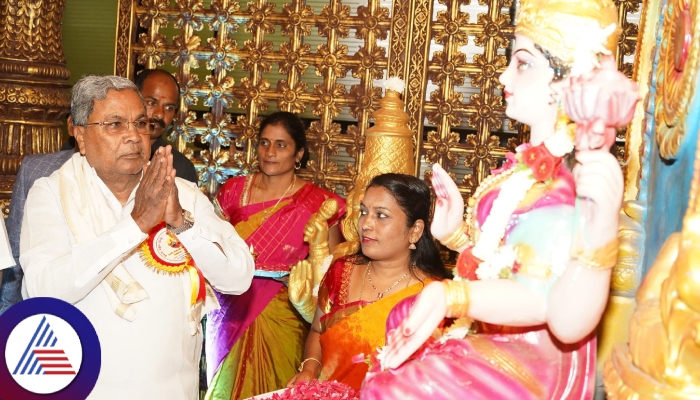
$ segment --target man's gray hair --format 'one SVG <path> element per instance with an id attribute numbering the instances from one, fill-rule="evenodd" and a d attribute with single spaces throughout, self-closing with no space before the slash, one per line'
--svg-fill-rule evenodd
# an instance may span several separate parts
<path id="1" fill-rule="evenodd" d="M 73 85 L 71 100 L 71 115 L 74 126 L 82 126 L 86 124 L 89 116 L 93 111 L 95 101 L 105 99 L 109 90 L 114 90 L 118 91 L 127 90 L 132 90 L 141 96 L 135 84 L 126 78 L 112 75 L 106 76 L 88 75 L 81 78 Z"/>

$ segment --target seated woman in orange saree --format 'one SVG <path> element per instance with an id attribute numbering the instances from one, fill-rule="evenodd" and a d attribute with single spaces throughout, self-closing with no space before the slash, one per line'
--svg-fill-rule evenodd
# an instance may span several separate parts
<path id="1" fill-rule="evenodd" d="M 338 212 L 327 221 L 329 226 L 335 225 L 344 213 L 344 200 L 332 193 L 294 176 L 294 158 L 287 167 L 292 184 L 286 184 L 288 190 L 282 197 L 260 202 L 260 183 L 267 173 L 278 173 L 279 164 L 284 164 L 281 147 L 276 148 L 274 157 L 268 157 L 270 150 L 264 149 L 281 137 L 289 141 L 290 154 L 298 154 L 293 143 L 304 133 L 303 126 L 296 116 L 288 113 L 275 113 L 265 119 L 261 125 L 258 154 L 262 172 L 247 176 L 229 179 L 217 194 L 214 204 L 221 217 L 230 221 L 254 254 L 256 266 L 255 276 L 249 290 L 241 295 L 235 296 L 217 294 L 221 308 L 208 314 L 206 340 L 207 380 L 209 384 L 206 399 L 241 399 L 283 388 L 289 376 L 293 374 L 301 361 L 308 326 L 289 302 L 287 288 L 281 280 L 288 274 L 291 266 L 307 257 L 310 248 L 304 241 L 304 227 L 311 214 L 315 213 L 326 199 L 333 198 L 338 202 Z M 282 126 L 284 130 L 272 133 L 267 129 Z M 298 121 L 298 129 L 287 126 Z M 265 163 L 268 158 L 276 162 Z M 304 142 L 295 147 L 303 148 Z"/>
<path id="2" fill-rule="evenodd" d="M 425 226 L 428 222 L 430 206 L 430 193 L 426 184 L 418 178 L 399 174 L 384 174 L 376 177 L 371 181 L 360 206 L 361 212 L 358 224 L 361 242 L 360 254 L 335 261 L 328 270 L 319 287 L 318 308 L 305 346 L 305 358 L 297 374 L 292 377 L 287 386 L 291 387 L 297 383 L 314 379 L 337 380 L 358 390 L 369 367 L 360 354 L 368 355 L 384 345 L 386 319 L 392 308 L 400 301 L 419 292 L 430 281 L 451 276 L 440 259 L 437 248 Z"/>
<path id="3" fill-rule="evenodd" d="M 323 367 L 320 376 L 320 380 L 335 380 L 345 383 L 358 390 L 368 370 L 368 364 L 356 357 L 361 354 L 367 356 L 384 345 L 385 333 L 385 322 L 392 308 L 401 300 L 419 293 L 431 279 L 423 281 L 411 280 L 411 284 L 392 294 L 372 302 L 363 300 L 348 301 L 348 287 L 353 269 L 365 269 L 367 265 L 355 264 L 352 259 L 341 259 L 332 265 L 325 277 L 319 293 L 319 307 L 324 313 L 320 320 L 320 341 L 323 351 L 321 360 Z"/>

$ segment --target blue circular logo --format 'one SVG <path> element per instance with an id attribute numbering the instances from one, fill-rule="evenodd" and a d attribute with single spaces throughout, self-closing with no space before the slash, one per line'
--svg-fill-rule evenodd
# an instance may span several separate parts
<path id="1" fill-rule="evenodd" d="M 38 297 L 25 300 L 9 308 L 0 318 L 0 352 L 6 362 L 0 362 L 0 400 L 81 400 L 87 398 L 97 381 L 101 364 L 101 349 L 96 331 L 85 315 L 73 305 L 55 298 Z"/>

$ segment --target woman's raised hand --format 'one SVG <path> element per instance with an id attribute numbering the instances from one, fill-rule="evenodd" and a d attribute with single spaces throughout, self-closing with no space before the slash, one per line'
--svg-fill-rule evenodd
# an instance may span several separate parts
<path id="1" fill-rule="evenodd" d="M 387 345 L 384 350 L 382 364 L 383 368 L 397 368 L 413 354 L 432 334 L 446 316 L 447 308 L 446 291 L 445 284 L 441 282 L 432 282 L 424 288 L 406 317 L 399 326 L 388 334 Z"/>
<path id="2" fill-rule="evenodd" d="M 441 242 L 451 236 L 456 230 L 461 228 L 463 222 L 464 210 L 464 201 L 456 184 L 447 172 L 438 164 L 434 164 L 432 169 L 433 171 L 431 180 L 437 199 L 430 229 L 433 236 Z"/>

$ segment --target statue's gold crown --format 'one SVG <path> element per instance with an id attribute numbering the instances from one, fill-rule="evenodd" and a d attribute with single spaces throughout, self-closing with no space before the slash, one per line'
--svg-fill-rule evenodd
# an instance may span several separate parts
<path id="1" fill-rule="evenodd" d="M 551 54 L 567 64 L 573 64 L 577 53 L 581 51 L 580 47 L 603 48 L 611 53 L 615 51 L 620 30 L 617 28 L 618 12 L 612 0 L 522 0 L 520 9 L 516 21 L 515 33 L 525 35 Z M 612 25 L 612 33 L 606 34 L 599 33 Z"/>

